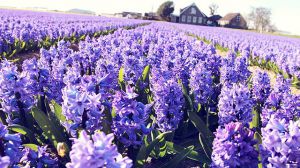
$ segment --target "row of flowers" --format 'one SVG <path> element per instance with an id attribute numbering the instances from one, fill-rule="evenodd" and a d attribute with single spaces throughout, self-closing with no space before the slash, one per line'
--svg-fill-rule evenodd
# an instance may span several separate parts
<path id="1" fill-rule="evenodd" d="M 256 61 L 258 66 L 259 64 L 264 68 L 270 69 L 276 71 L 278 68 L 284 72 L 282 72 L 299 79 L 300 77 L 300 73 L 299 69 L 300 65 L 299 59 L 300 49 L 300 40 L 296 38 L 291 38 L 282 36 L 278 36 L 262 34 L 251 32 L 237 30 L 233 30 L 220 28 L 213 28 L 198 26 L 183 26 L 175 26 L 179 29 L 183 30 L 189 34 L 197 36 L 206 42 L 210 43 L 222 50 L 231 50 L 238 53 L 249 52 L 251 55 L 252 59 Z M 277 67 L 267 68 L 264 62 L 271 64 L 276 64 L 270 66 L 275 66 Z"/>
<path id="2" fill-rule="evenodd" d="M 20 52 L 35 50 L 42 47 L 47 48 L 55 44 L 62 39 L 74 42 L 82 41 L 87 36 L 97 37 L 101 35 L 110 33 L 121 27 L 133 27 L 147 22 L 139 20 L 129 20 L 114 18 L 109 18 L 97 16 L 80 15 L 55 13 L 37 12 L 17 10 L 12 10 L 0 9 L 1 16 L 0 27 L 0 55 L 3 56 L 8 57 Z"/>
<path id="3" fill-rule="evenodd" d="M 72 167 L 141 167 L 145 165 L 148 157 L 152 158 L 152 165 L 159 158 L 164 158 L 163 166 L 173 166 L 184 159 L 191 159 L 198 165 L 209 165 L 213 167 L 258 167 L 259 163 L 264 167 L 280 167 L 298 165 L 300 161 L 299 108 L 299 97 L 291 94 L 289 81 L 279 76 L 274 87 L 270 87 L 270 79 L 266 73 L 258 71 L 252 74 L 248 70 L 250 53 L 245 51 L 240 57 L 230 52 L 226 58 L 218 56 L 213 45 L 208 45 L 188 36 L 180 30 L 172 30 L 171 25 L 155 23 L 131 30 L 119 29 L 112 34 L 96 38 L 87 38 L 79 44 L 79 51 L 72 51 L 70 42 L 60 41 L 57 47 L 52 47 L 48 50 L 41 49 L 39 59 L 25 60 L 20 71 L 15 64 L 5 61 L 1 63 L 0 75 L 1 121 L 7 126 L 1 125 L 0 140 L 0 148 L 4 149 L 0 163 L 3 167 L 12 166 L 40 167 L 44 166 L 57 167 L 61 166 Z"/>

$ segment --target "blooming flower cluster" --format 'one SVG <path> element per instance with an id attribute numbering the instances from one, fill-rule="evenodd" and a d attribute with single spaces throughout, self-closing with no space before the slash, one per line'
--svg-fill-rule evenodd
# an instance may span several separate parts
<path id="1" fill-rule="evenodd" d="M 101 78 L 105 78 L 109 79 L 109 82 L 106 86 L 110 88 L 115 89 L 118 87 L 118 83 L 117 78 L 118 80 L 118 74 L 117 70 L 119 70 L 119 68 L 112 63 L 104 59 L 99 59 L 96 64 L 95 71 L 95 75 L 101 79 Z"/>
<path id="2" fill-rule="evenodd" d="M 136 146 L 141 145 L 144 135 L 150 134 L 150 128 L 147 128 L 150 110 L 151 104 L 144 105 L 144 104 L 135 100 L 138 95 L 134 92 L 134 88 L 132 88 L 128 85 L 126 88 L 126 92 L 121 92 L 123 91 L 118 92 L 114 95 L 114 99 L 112 103 L 115 115 L 113 118 L 113 127 L 114 133 L 117 137 L 125 146 L 129 146 L 133 145 Z"/>
<path id="3" fill-rule="evenodd" d="M 268 121 L 269 119 L 270 121 L 271 116 L 275 116 L 276 118 L 281 119 L 286 118 L 284 119 L 290 120 L 294 119 L 296 117 L 300 116 L 300 103 L 299 96 L 295 95 L 292 95 L 290 89 L 290 84 L 288 80 L 285 80 L 282 76 L 278 76 L 276 80 L 276 83 L 272 91 L 267 99 L 265 104 L 262 110 L 261 118 L 263 126 L 265 126 Z"/>
<path id="4" fill-rule="evenodd" d="M 66 69 L 68 66 L 65 59 L 63 58 L 58 58 L 59 54 L 57 49 L 53 47 L 52 47 L 48 50 L 41 49 L 40 52 L 40 58 L 38 61 L 39 68 L 49 72 L 49 76 L 48 80 L 47 91 L 46 93 L 48 98 L 51 99 L 55 100 L 58 104 L 62 102 L 62 94 L 61 90 L 65 85 L 63 81 L 64 74 L 66 73 Z"/>
<path id="5" fill-rule="evenodd" d="M 240 56 L 242 57 L 237 57 L 235 61 L 235 67 L 234 65 L 236 76 L 237 74 L 237 81 L 242 82 L 240 83 L 245 83 L 247 81 L 251 74 L 249 70 L 248 69 L 249 61 L 247 57 L 245 56 Z"/>
<path id="6" fill-rule="evenodd" d="M 68 131 L 69 131 L 74 135 L 76 130 L 80 127 L 84 128 L 92 132 L 102 127 L 101 123 L 101 119 L 103 115 L 103 113 L 105 109 L 104 105 L 102 103 L 101 94 L 89 93 L 85 91 L 81 91 L 78 87 L 70 85 L 67 85 L 63 90 L 63 99 L 64 101 L 62 106 L 63 110 L 63 113 L 66 117 L 68 121 L 64 124 Z"/>
<path id="7" fill-rule="evenodd" d="M 211 71 L 211 73 L 215 78 L 219 78 L 220 76 L 221 59 L 221 57 L 217 55 L 213 55 L 206 57 L 206 59 L 204 63 L 205 67 L 210 71 Z"/>
<path id="8" fill-rule="evenodd" d="M 184 99 L 182 91 L 180 86 L 176 80 L 174 78 L 169 80 L 165 80 L 161 78 L 155 82 L 153 80 L 152 86 L 152 90 L 154 97 L 155 104 L 154 107 L 158 126 L 161 131 L 168 131 L 175 130 L 177 127 L 183 116 L 183 113 L 182 108 L 184 104 Z"/>
<path id="9" fill-rule="evenodd" d="M 241 53 L 242 56 L 250 55 L 250 50 L 252 59 L 257 59 L 261 63 L 267 61 L 275 63 L 277 67 L 285 72 L 290 74 L 299 78 L 300 72 L 299 68 L 300 63 L 299 58 L 299 48 L 300 46 L 299 39 L 294 39 L 286 37 L 278 36 L 267 36 L 259 34 L 252 32 L 237 32 L 231 29 L 212 29 L 209 27 L 199 27 L 188 25 L 178 25 L 175 27 L 191 34 L 196 35 L 209 41 L 213 44 L 216 44 L 220 46 L 229 50 L 232 50 L 238 53 Z"/>
<path id="10" fill-rule="evenodd" d="M 21 136 L 18 134 L 9 134 L 6 126 L 4 126 L 0 121 L 0 150 L 1 148 L 0 154 L 3 156 L 0 156 L 0 167 L 6 168 L 7 167 L 18 167 L 22 165 L 26 167 L 34 167 L 41 168 L 45 166 L 58 167 L 57 158 L 54 157 L 56 156 L 50 156 L 49 152 L 45 150 L 47 150 L 47 146 L 42 147 L 38 147 L 38 152 L 36 152 L 29 148 L 25 147 L 25 148 L 21 146 L 22 140 L 21 141 Z"/>
<path id="11" fill-rule="evenodd" d="M 29 59 L 24 61 L 22 67 L 22 76 L 24 76 L 26 83 L 25 87 L 29 94 L 34 95 L 46 95 L 45 91 L 46 92 L 48 88 L 48 80 L 50 77 L 49 70 L 44 68 L 40 68 L 39 64 L 38 66 L 38 62 L 35 58 L 33 59 Z"/>
<path id="12" fill-rule="evenodd" d="M 8 168 L 10 163 L 10 158 L 7 156 L 2 156 L 4 157 L 0 157 L 0 167 L 4 168 Z"/>
<path id="13" fill-rule="evenodd" d="M 75 67 L 69 68 L 63 80 L 64 80 L 66 87 L 62 88 L 63 97 L 62 95 L 63 100 L 62 109 L 63 113 L 68 121 L 64 123 L 64 124 L 68 131 L 74 134 L 78 128 L 83 128 L 91 132 L 102 128 L 102 120 L 105 110 L 110 112 L 111 105 L 108 101 L 110 96 L 109 91 L 110 78 L 104 77 L 105 78 L 96 79 L 96 76 L 92 75 L 85 75 L 81 76 L 80 71 L 77 70 L 75 65 Z"/>
<path id="14" fill-rule="evenodd" d="M 253 102 L 249 89 L 245 86 L 241 84 L 233 84 L 233 86 L 227 85 L 229 86 L 223 86 L 221 93 L 219 97 L 219 102 L 218 106 L 219 110 L 218 117 L 219 115 L 219 124 L 223 125 L 232 121 L 238 121 L 244 123 L 249 123 L 252 119 L 252 112 Z"/>
<path id="15" fill-rule="evenodd" d="M 242 123 L 238 122 L 231 122 L 223 126 L 219 126 L 215 134 L 215 138 L 213 142 L 212 162 L 211 167 L 221 168 L 228 167 L 241 167 L 252 168 L 258 166 L 258 153 L 255 148 L 256 140 L 254 140 L 254 132 L 250 129 L 246 127 Z"/>
<path id="16" fill-rule="evenodd" d="M 22 156 L 22 154 L 19 148 L 20 148 L 21 144 L 21 139 L 20 135 L 16 134 L 9 134 L 6 126 L 4 125 L 0 122 L 0 150 L 1 148 L 0 154 L 3 156 L 0 156 L 1 158 L 0 165 L 3 164 L 3 167 L 7 167 L 9 165 L 11 166 L 19 162 L 19 161 Z"/>
<path id="17" fill-rule="evenodd" d="M 77 139 L 74 139 L 74 143 L 70 152 L 70 156 L 71 162 L 66 165 L 67 168 L 78 168 L 89 167 L 94 168 L 105 167 L 126 168 L 130 168 L 132 165 L 132 161 L 127 157 L 123 158 L 121 154 L 117 152 L 117 148 L 112 142 L 115 136 L 112 134 L 105 135 L 103 132 L 95 132 L 91 137 L 84 131 L 82 131 Z"/>
<path id="18" fill-rule="evenodd" d="M 131 55 L 134 53 L 130 53 L 133 52 L 130 50 L 131 52 L 127 53 L 129 55 L 124 55 L 123 57 L 124 61 L 123 63 L 124 71 L 124 75 L 125 81 L 129 82 L 127 83 L 130 84 L 135 84 L 142 75 L 143 70 L 145 66 L 145 57 L 142 55 Z"/>
<path id="19" fill-rule="evenodd" d="M 268 97 L 271 91 L 270 80 L 270 79 L 267 73 L 266 72 L 256 71 L 253 76 L 252 81 L 253 84 L 252 89 L 252 96 L 254 100 L 258 103 L 260 103 L 264 104 L 264 103 Z"/>
<path id="20" fill-rule="evenodd" d="M 38 167 L 36 168 L 49 167 L 58 168 L 58 162 L 57 158 L 54 157 L 56 156 L 51 156 L 49 152 L 47 150 L 47 146 L 42 146 L 44 147 L 38 147 L 38 151 L 36 152 L 31 149 L 27 148 L 23 149 L 23 155 L 21 159 L 20 160 L 20 164 L 25 165 L 24 167 Z"/>
<path id="21" fill-rule="evenodd" d="M 230 52 L 227 56 L 227 57 L 222 59 L 221 68 L 220 79 L 222 84 L 228 84 L 235 83 L 237 82 L 237 78 L 234 67 L 235 59 L 236 55 L 234 53 Z"/>
<path id="22" fill-rule="evenodd" d="M 8 117 L 7 122 L 10 123 L 15 123 L 19 122 L 17 117 L 16 119 L 16 115 L 22 115 L 30 109 L 34 102 L 33 97 L 33 95 L 30 95 L 26 89 L 26 85 L 27 81 L 25 77 L 17 71 L 17 67 L 13 64 L 7 61 L 5 61 L 1 63 L 0 75 L 0 96 L 2 111 L 3 111 L 8 114 Z"/>
<path id="23" fill-rule="evenodd" d="M 281 95 L 286 93 L 290 93 L 291 89 L 290 91 L 290 82 L 292 82 L 288 79 L 283 79 L 285 78 L 281 75 L 278 75 L 277 79 L 276 77 L 276 82 L 273 88 L 273 92 L 278 93 L 276 94 L 281 94 Z"/>
<path id="24" fill-rule="evenodd" d="M 204 104 L 208 103 L 208 102 L 211 97 L 213 93 L 213 81 L 211 72 L 206 69 L 203 64 L 198 64 L 195 69 L 191 72 L 191 77 L 189 83 L 191 89 L 190 92 L 194 95 L 196 104 L 197 103 Z"/>
<path id="25" fill-rule="evenodd" d="M 227 58 L 223 59 L 221 70 L 221 83 L 224 85 L 230 85 L 234 83 L 240 83 L 245 84 L 251 73 L 250 72 L 248 69 L 248 58 L 246 57 L 237 57 L 236 59 L 236 55 L 233 53 L 229 53 L 227 56 Z"/>
<path id="26" fill-rule="evenodd" d="M 262 143 L 261 147 L 262 159 L 262 164 L 266 167 L 286 167 L 288 166 L 295 167 L 299 166 L 300 162 L 300 134 L 299 121 L 295 121 L 283 119 L 277 119 L 276 117 L 272 116 L 265 127 L 262 130 Z"/>
<path id="27" fill-rule="evenodd" d="M 144 21 L 139 20 L 133 20 L 129 22 L 122 19 L 91 16 L 75 15 L 70 14 L 66 15 L 65 14 L 27 11 L 20 11 L 1 9 L 0 14 L 1 12 L 2 16 L 0 24 L 0 56 L 5 52 L 10 52 L 10 48 L 15 47 L 20 47 L 19 45 L 15 46 L 15 44 L 22 44 L 22 41 L 26 43 L 24 50 L 29 49 L 36 49 L 39 45 L 43 45 L 43 42 L 48 42 L 45 44 L 52 44 L 56 41 L 62 39 L 75 38 L 79 38 L 88 35 L 95 36 L 93 35 L 98 35 L 99 32 L 104 32 L 116 29 L 121 27 L 128 26 L 136 26 L 140 24 L 144 23 Z"/>

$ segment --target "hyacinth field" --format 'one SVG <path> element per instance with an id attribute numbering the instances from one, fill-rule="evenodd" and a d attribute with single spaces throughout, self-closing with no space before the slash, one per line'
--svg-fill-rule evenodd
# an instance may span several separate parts
<path id="1" fill-rule="evenodd" d="M 0 168 L 45 167 L 90 168 L 118 168 L 145 167 L 149 168 L 184 167 L 242 168 L 271 167 L 300 167 L 300 98 L 298 93 L 300 74 L 300 39 L 260 34 L 252 32 L 228 29 L 136 20 L 79 15 L 11 10 L 0 10 L 0 133 Z M 33 52 L 39 52 L 38 56 L 22 59 L 22 54 L 29 54 Z"/>

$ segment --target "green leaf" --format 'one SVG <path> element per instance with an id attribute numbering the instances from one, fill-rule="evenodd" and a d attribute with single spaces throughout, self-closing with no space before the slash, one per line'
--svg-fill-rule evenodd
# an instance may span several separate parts
<path id="1" fill-rule="evenodd" d="M 118 82 L 121 88 L 121 90 L 124 90 L 125 88 L 124 73 L 124 69 L 122 66 L 122 69 L 121 67 L 119 71 Z"/>
<path id="2" fill-rule="evenodd" d="M 207 128 L 205 124 L 202 120 L 194 111 L 193 107 L 194 107 L 191 99 L 187 93 L 185 88 L 184 90 L 185 90 L 184 94 L 190 105 L 190 109 L 188 111 L 187 109 L 189 118 L 195 126 L 199 131 L 201 133 L 206 136 L 210 139 L 211 139 L 211 141 L 213 140 L 214 136 L 211 131 Z M 184 88 L 183 84 L 182 87 Z"/>
<path id="3" fill-rule="evenodd" d="M 201 108 L 201 104 L 199 103 L 198 102 L 197 111 L 198 112 L 200 112 Z"/>
<path id="4" fill-rule="evenodd" d="M 21 50 L 23 50 L 25 48 L 26 44 L 26 42 L 22 42 L 21 46 Z"/>
<path id="5" fill-rule="evenodd" d="M 50 110 L 46 109 L 45 102 L 45 96 L 38 95 L 37 98 L 37 108 L 38 108 L 46 114 L 50 113 L 49 112 L 49 111 Z"/>
<path id="6" fill-rule="evenodd" d="M 60 142 L 62 142 L 62 141 L 69 145 L 69 147 L 71 146 L 71 142 L 68 137 L 67 133 L 65 129 L 61 123 L 62 122 L 66 122 L 66 117 L 62 114 L 62 110 L 61 106 L 54 101 L 52 101 L 53 105 L 53 110 L 51 110 L 49 102 L 46 97 L 44 104 L 47 110 L 48 117 L 55 129 L 61 137 Z"/>
<path id="7" fill-rule="evenodd" d="M 24 135 L 29 138 L 30 142 L 35 143 L 37 143 L 37 141 L 33 133 L 30 129 L 27 128 L 17 124 L 13 124 L 13 125 L 8 126 L 9 131 L 10 130 L 21 134 Z"/>
<path id="8" fill-rule="evenodd" d="M 12 124 L 14 125 L 11 125 L 7 127 L 8 129 L 21 134 L 24 135 L 30 134 L 32 132 L 30 130 L 25 127 L 22 126 L 17 124 Z"/>
<path id="9" fill-rule="evenodd" d="M 203 163 L 210 163 L 210 159 L 208 159 L 204 154 L 204 156 L 197 152 L 198 151 L 193 150 L 188 154 L 187 158 L 189 158 L 189 159 Z M 172 142 L 168 142 L 166 143 L 168 150 L 170 150 L 176 153 L 180 153 L 184 150 L 187 149 L 179 145 L 177 145 Z"/>
<path id="10" fill-rule="evenodd" d="M 159 148 L 159 157 L 161 157 L 161 158 L 165 156 L 167 152 L 167 148 L 166 141 L 164 138 L 160 143 Z"/>
<path id="11" fill-rule="evenodd" d="M 159 142 L 154 148 L 150 155 L 156 158 L 163 157 L 164 157 L 167 151 L 166 150 L 166 139 L 164 138 L 162 138 Z M 151 141 L 153 141 L 157 136 L 161 134 L 159 131 L 155 130 L 151 131 Z"/>
<path id="12" fill-rule="evenodd" d="M 51 102 L 54 108 L 54 112 L 58 120 L 62 121 L 60 122 L 65 122 L 66 121 L 66 117 L 62 114 L 62 107 L 57 103 L 53 100 Z"/>
<path id="13" fill-rule="evenodd" d="M 112 108 L 112 110 L 111 114 L 112 118 L 115 118 L 117 116 L 115 108 Z"/>
<path id="14" fill-rule="evenodd" d="M 183 93 L 186 99 L 189 104 L 189 108 L 187 111 L 188 116 L 190 120 L 197 129 L 198 129 L 200 138 L 199 139 L 200 142 L 208 158 L 210 158 L 210 156 L 212 148 L 212 144 L 214 137 L 214 135 L 213 134 L 202 120 L 197 114 L 194 110 L 194 106 L 192 101 L 188 94 L 188 92 L 180 80 L 179 82 L 182 87 Z"/>
<path id="15" fill-rule="evenodd" d="M 200 117 L 192 110 L 187 110 L 187 113 L 189 118 L 196 128 L 198 129 L 199 133 L 201 133 L 211 144 L 214 138 L 214 136 L 212 132 L 208 129 L 206 125 Z"/>
<path id="16" fill-rule="evenodd" d="M 6 119 L 6 115 L 1 109 L 0 112 L 0 122 L 5 125 L 7 125 Z"/>
<path id="17" fill-rule="evenodd" d="M 38 145 L 34 144 L 24 144 L 21 146 L 27 147 L 37 152 L 38 150 Z"/>
<path id="18" fill-rule="evenodd" d="M 137 155 L 136 160 L 136 167 L 142 167 L 153 149 L 154 149 L 154 147 L 158 145 L 161 140 L 161 139 L 170 134 L 172 133 L 170 132 L 167 132 L 163 133 L 159 135 L 150 143 L 147 146 L 143 145 L 140 149 Z"/>
<path id="19" fill-rule="evenodd" d="M 81 41 L 85 39 L 86 35 L 82 35 L 79 39 Z"/>
<path id="20" fill-rule="evenodd" d="M 65 142 L 66 140 L 64 139 L 63 132 L 58 130 L 57 130 L 56 126 L 52 124 L 50 120 L 49 120 L 47 115 L 42 111 L 36 107 L 33 107 L 31 111 L 33 116 L 35 120 L 43 131 L 44 135 L 51 141 L 54 147 L 56 147 L 59 141 L 60 142 Z"/>
<path id="21" fill-rule="evenodd" d="M 13 49 L 13 51 L 9 56 L 9 57 L 13 57 L 17 52 L 16 48 L 14 51 Z"/>
<path id="22" fill-rule="evenodd" d="M 204 150 L 205 155 L 206 153 L 207 158 L 210 158 L 212 153 L 212 144 L 206 139 L 204 137 L 200 132 L 199 135 L 199 140 L 203 150 Z"/>
<path id="23" fill-rule="evenodd" d="M 197 150 L 198 150 L 202 152 L 202 149 L 203 151 L 201 144 L 200 146 L 199 139 L 197 138 L 190 138 L 179 142 L 178 145 L 182 146 L 183 147 L 194 146 L 196 151 Z"/>
<path id="24" fill-rule="evenodd" d="M 209 168 L 209 164 L 204 163 L 202 167 L 205 168 Z"/>
<path id="25" fill-rule="evenodd" d="M 142 76 L 143 81 L 148 81 L 149 80 L 150 66 L 151 65 L 148 65 L 144 68 Z"/>
<path id="26" fill-rule="evenodd" d="M 194 147 L 192 146 L 189 147 L 181 151 L 179 155 L 178 153 L 173 159 L 169 161 L 165 164 L 162 166 L 160 167 L 163 168 L 174 168 L 178 167 L 178 164 L 182 161 L 192 152 Z"/>
<path id="27" fill-rule="evenodd" d="M 10 61 L 14 63 L 15 63 L 19 61 L 20 59 L 21 58 L 16 58 L 11 60 Z"/>
<path id="28" fill-rule="evenodd" d="M 253 109 L 252 111 L 253 117 L 251 122 L 250 123 L 250 128 L 259 128 L 260 122 L 260 115 L 258 110 L 257 109 Z"/>
<path id="29" fill-rule="evenodd" d="M 110 110 L 106 108 L 105 109 L 103 113 L 104 114 L 103 118 L 104 122 L 102 122 L 102 128 L 103 126 L 102 131 L 107 134 L 108 134 L 112 132 L 110 123 L 112 123 L 112 118 L 116 117 L 116 115 L 115 108 L 112 108 L 112 112 L 110 112 Z"/>

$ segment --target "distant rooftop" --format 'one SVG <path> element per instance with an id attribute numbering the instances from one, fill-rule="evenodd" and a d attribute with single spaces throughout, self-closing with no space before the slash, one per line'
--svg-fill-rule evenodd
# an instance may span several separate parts
<path id="1" fill-rule="evenodd" d="M 221 21 L 229 21 L 236 17 L 236 16 L 240 14 L 241 13 L 228 13 L 228 14 L 224 16 L 224 17 L 219 20 Z"/>

